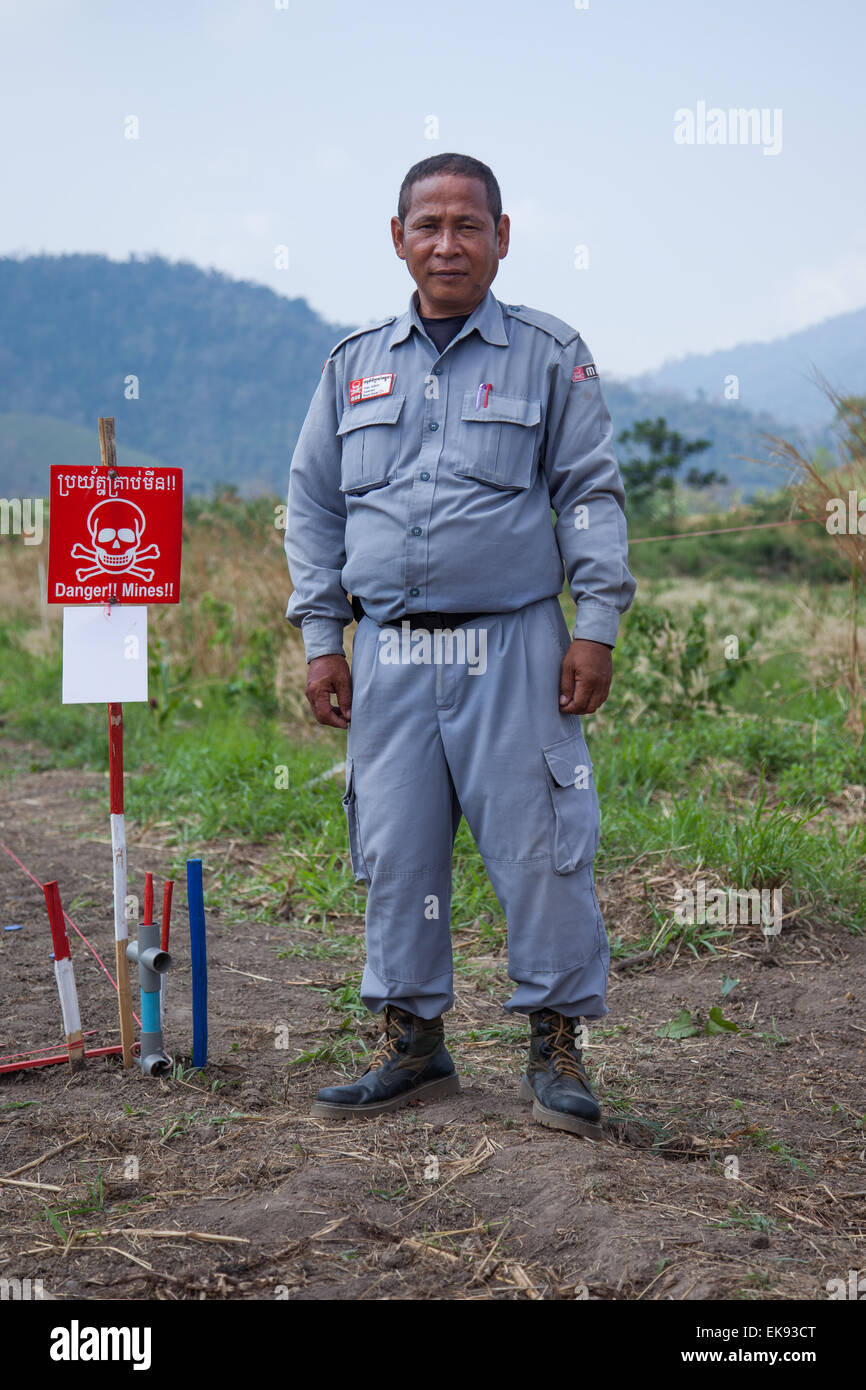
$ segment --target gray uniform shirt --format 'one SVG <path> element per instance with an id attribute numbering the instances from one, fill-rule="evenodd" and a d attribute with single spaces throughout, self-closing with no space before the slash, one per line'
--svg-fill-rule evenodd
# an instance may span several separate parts
<path id="1" fill-rule="evenodd" d="M 572 636 L 615 645 L 619 616 L 630 607 L 637 584 L 628 570 L 623 488 L 612 444 L 612 426 L 589 351 L 578 332 L 550 314 L 497 300 L 490 289 L 441 355 L 422 327 L 413 293 L 407 313 L 351 334 L 336 345 L 326 361 L 291 462 L 285 547 L 293 586 L 286 617 L 303 631 L 306 658 L 343 651 L 343 628 L 353 617 L 347 593 L 360 596 L 366 611 L 380 624 L 417 611 L 504 613 L 560 592 L 566 576 L 578 610 Z"/>

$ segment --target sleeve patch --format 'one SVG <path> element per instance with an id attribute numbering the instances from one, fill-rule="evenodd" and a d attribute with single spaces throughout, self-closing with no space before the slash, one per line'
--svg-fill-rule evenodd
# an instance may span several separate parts
<path id="1" fill-rule="evenodd" d="M 576 366 L 573 370 L 571 379 L 573 383 L 597 378 L 598 374 L 597 369 L 594 363 L 589 362 L 582 365 Z"/>

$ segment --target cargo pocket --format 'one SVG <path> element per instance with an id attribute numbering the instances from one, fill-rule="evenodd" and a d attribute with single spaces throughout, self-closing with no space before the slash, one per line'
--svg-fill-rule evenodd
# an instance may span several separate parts
<path id="1" fill-rule="evenodd" d="M 340 491 L 346 495 L 359 495 L 388 485 L 395 470 L 399 451 L 400 417 L 406 395 L 399 395 L 359 402 L 345 407 L 337 433 L 342 440 Z"/>
<path id="2" fill-rule="evenodd" d="M 542 401 L 490 393 L 487 407 L 476 406 L 477 394 L 471 390 L 464 393 L 458 446 L 460 455 L 453 469 L 456 475 L 477 479 L 491 486 L 507 490 L 522 490 L 530 486 L 538 449 Z"/>
<path id="3" fill-rule="evenodd" d="M 589 752 L 582 733 L 578 732 L 542 750 L 546 766 L 548 785 L 554 812 L 554 834 L 553 867 L 556 874 L 568 874 L 591 862 L 597 850 L 600 836 L 600 814 Z"/>
<path id="4" fill-rule="evenodd" d="M 346 758 L 346 791 L 341 801 L 346 813 L 351 862 L 355 881 L 369 884 L 370 878 L 363 852 L 360 834 L 355 787 L 353 760 Z"/>

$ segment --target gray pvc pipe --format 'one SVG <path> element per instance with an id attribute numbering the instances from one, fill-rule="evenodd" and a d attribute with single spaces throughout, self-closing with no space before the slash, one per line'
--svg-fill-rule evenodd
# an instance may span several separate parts
<path id="1" fill-rule="evenodd" d="M 160 923 L 143 924 L 139 925 L 138 940 L 128 943 L 127 957 L 138 966 L 141 1001 L 142 1029 L 138 1062 L 143 1075 L 161 1075 L 170 1069 L 173 1061 L 164 1050 L 159 1008 L 160 978 L 172 965 L 170 954 L 160 948 Z"/>

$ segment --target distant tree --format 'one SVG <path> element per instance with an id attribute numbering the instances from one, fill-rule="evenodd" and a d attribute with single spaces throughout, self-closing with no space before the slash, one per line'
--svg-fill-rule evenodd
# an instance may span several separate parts
<path id="1" fill-rule="evenodd" d="M 631 509 L 637 514 L 649 514 L 655 501 L 660 498 L 665 502 L 664 510 L 673 529 L 676 517 L 676 491 L 679 472 L 688 458 L 711 447 L 711 441 L 705 439 L 687 440 L 678 431 L 670 430 L 664 417 L 636 421 L 632 427 L 621 432 L 618 437 L 618 443 L 645 447 L 649 457 L 631 457 L 620 465 Z M 689 487 L 699 488 L 729 481 L 715 470 L 701 471 L 692 466 L 684 480 Z"/>

